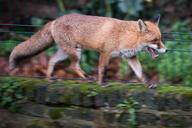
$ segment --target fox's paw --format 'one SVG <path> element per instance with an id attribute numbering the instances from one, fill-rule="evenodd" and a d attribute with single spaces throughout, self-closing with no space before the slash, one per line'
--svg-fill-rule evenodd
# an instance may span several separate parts
<path id="1" fill-rule="evenodd" d="M 88 82 L 96 82 L 97 80 L 98 79 L 94 76 L 92 76 L 88 75 L 87 78 Z"/>
<path id="2" fill-rule="evenodd" d="M 153 83 L 149 84 L 147 84 L 146 87 L 149 88 L 156 88 L 157 86 L 157 84 Z"/>
<path id="3" fill-rule="evenodd" d="M 102 82 L 101 87 L 105 88 L 106 87 L 112 86 L 108 83 L 103 83 Z"/>
<path id="4" fill-rule="evenodd" d="M 50 82 L 55 82 L 56 80 L 57 79 L 53 77 L 49 77 L 45 79 L 48 80 Z"/>
<path id="5" fill-rule="evenodd" d="M 11 63 L 9 65 L 9 70 L 13 70 L 15 68 L 15 64 Z"/>

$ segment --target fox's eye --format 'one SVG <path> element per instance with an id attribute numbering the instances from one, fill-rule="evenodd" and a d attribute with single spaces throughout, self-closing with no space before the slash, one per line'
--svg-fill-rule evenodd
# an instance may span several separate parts
<path id="1" fill-rule="evenodd" d="M 156 42 L 159 41 L 157 40 L 159 39 L 155 39 L 151 41 Z"/>

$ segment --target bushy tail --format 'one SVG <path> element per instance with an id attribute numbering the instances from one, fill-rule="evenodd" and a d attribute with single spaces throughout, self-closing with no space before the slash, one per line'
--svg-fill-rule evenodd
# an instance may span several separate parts
<path id="1" fill-rule="evenodd" d="M 53 39 L 51 33 L 51 22 L 48 22 L 43 28 L 37 32 L 29 39 L 28 40 L 21 43 L 15 47 L 11 53 L 10 57 L 9 58 L 9 68 L 11 69 L 15 68 L 17 63 L 21 60 L 25 59 L 25 58 L 33 56 L 45 50 L 50 47 L 53 43 Z"/>

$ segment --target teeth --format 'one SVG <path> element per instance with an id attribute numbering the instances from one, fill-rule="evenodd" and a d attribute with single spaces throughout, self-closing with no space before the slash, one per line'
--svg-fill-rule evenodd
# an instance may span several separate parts
<path id="1" fill-rule="evenodd" d="M 151 57 L 155 58 L 159 56 L 160 55 L 155 54 L 157 55 L 154 55 Z"/>
<path id="2" fill-rule="evenodd" d="M 147 52 L 148 50 L 148 53 L 153 57 L 151 58 L 155 58 L 159 56 L 160 55 L 156 54 L 153 48 L 148 47 Z"/>

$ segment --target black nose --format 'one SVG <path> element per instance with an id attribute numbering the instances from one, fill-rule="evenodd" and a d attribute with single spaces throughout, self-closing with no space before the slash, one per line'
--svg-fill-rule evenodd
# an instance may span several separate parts
<path id="1" fill-rule="evenodd" d="M 165 54 L 168 50 L 167 48 L 165 51 Z"/>

